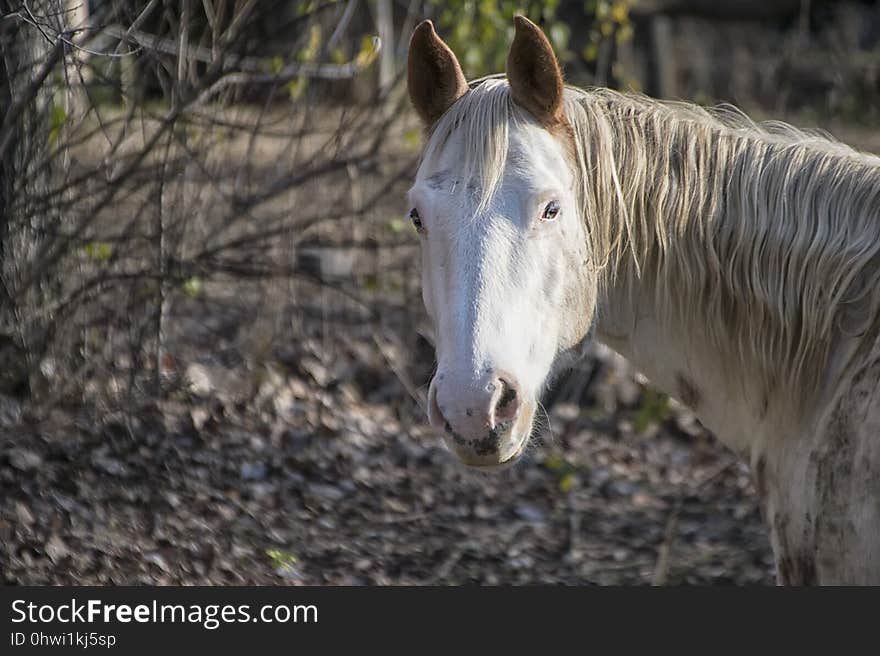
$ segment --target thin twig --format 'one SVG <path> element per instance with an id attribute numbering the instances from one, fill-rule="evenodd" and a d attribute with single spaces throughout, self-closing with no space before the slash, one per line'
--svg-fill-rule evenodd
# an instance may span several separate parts
<path id="1" fill-rule="evenodd" d="M 696 495 L 709 483 L 737 464 L 738 460 L 731 458 L 714 469 L 695 483 L 688 486 L 680 492 L 668 516 L 664 533 L 664 540 L 659 549 L 652 579 L 652 585 L 659 586 L 665 585 L 667 581 L 679 519 L 685 496 Z"/>

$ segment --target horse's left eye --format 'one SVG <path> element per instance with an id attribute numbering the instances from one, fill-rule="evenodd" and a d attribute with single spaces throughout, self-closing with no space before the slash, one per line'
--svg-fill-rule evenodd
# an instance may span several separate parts
<path id="1" fill-rule="evenodd" d="M 421 232 L 423 227 L 421 219 L 417 209 L 413 208 L 409 214 L 409 217 L 417 231 Z"/>
<path id="2" fill-rule="evenodd" d="M 553 200 L 546 205 L 540 219 L 547 221 L 551 221 L 555 219 L 558 215 L 560 211 L 560 204 L 557 200 Z"/>

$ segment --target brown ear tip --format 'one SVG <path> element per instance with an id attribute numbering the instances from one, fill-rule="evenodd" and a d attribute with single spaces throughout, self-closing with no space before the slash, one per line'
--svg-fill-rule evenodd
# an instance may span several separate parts
<path id="1" fill-rule="evenodd" d="M 538 29 L 537 25 L 530 20 L 524 15 L 520 14 L 514 15 L 514 22 L 516 30 L 525 29 L 531 30 Z"/>
<path id="2" fill-rule="evenodd" d="M 430 19 L 425 19 L 416 26 L 413 32 L 413 36 L 418 35 L 425 35 L 436 34 L 435 29 L 433 24 Z"/>

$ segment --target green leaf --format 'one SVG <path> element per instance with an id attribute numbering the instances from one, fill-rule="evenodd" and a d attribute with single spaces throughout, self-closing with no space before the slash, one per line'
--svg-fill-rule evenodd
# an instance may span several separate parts
<path id="1" fill-rule="evenodd" d="M 88 259 L 98 262 L 105 262 L 112 256 L 112 245 L 106 242 L 90 242 L 83 246 L 82 250 Z"/>
<path id="2" fill-rule="evenodd" d="M 575 485 L 576 481 L 576 477 L 573 472 L 569 472 L 560 477 L 558 486 L 561 492 L 566 493 L 572 490 Z"/>
<path id="3" fill-rule="evenodd" d="M 669 417 L 670 412 L 669 397 L 665 394 L 649 388 L 645 390 L 642 404 L 634 418 L 634 427 L 637 432 L 642 432 L 650 426 L 659 424 Z"/>
<path id="4" fill-rule="evenodd" d="M 620 24 L 626 24 L 629 20 L 629 8 L 628 3 L 619 0 L 611 7 L 610 13 L 612 20 Z"/>
<path id="5" fill-rule="evenodd" d="M 404 143 L 408 149 L 415 151 L 420 148 L 422 139 L 422 131 L 416 128 L 412 128 L 404 131 L 403 136 Z"/>
<path id="6" fill-rule="evenodd" d="M 344 50 L 340 47 L 335 47 L 330 53 L 330 59 L 335 65 L 344 64 L 346 60 L 346 56 Z"/>
<path id="7" fill-rule="evenodd" d="M 196 297 L 201 294 L 203 287 L 202 280 L 198 277 L 192 277 L 183 282 L 183 289 L 185 293 L 191 297 Z"/>
<path id="8" fill-rule="evenodd" d="M 316 3 L 311 0 L 306 0 L 308 1 L 296 3 L 296 12 L 298 16 L 304 16 L 310 14 L 314 12 Z"/>
<path id="9" fill-rule="evenodd" d="M 300 99 L 308 85 L 308 78 L 301 77 L 292 80 L 285 85 L 285 88 L 289 95 L 291 100 L 295 101 Z"/>
<path id="10" fill-rule="evenodd" d="M 553 454 L 545 458 L 543 465 L 551 471 L 558 472 L 567 468 L 568 464 L 561 456 Z"/>
<path id="11" fill-rule="evenodd" d="M 586 62 L 593 62 L 597 60 L 598 56 L 598 45 L 595 43 L 588 43 L 584 48 L 582 52 L 582 56 Z"/>
<path id="12" fill-rule="evenodd" d="M 297 559 L 295 555 L 289 552 L 277 549 L 267 549 L 265 552 L 276 568 L 292 565 L 297 563 Z"/>
<path id="13" fill-rule="evenodd" d="M 306 45 L 302 50 L 297 53 L 296 58 L 298 62 L 311 62 L 316 58 L 321 46 L 321 27 L 317 24 L 313 24 L 309 30 L 308 40 Z"/>
<path id="14" fill-rule="evenodd" d="M 54 144 L 60 135 L 62 129 L 68 118 L 67 113 L 63 106 L 57 104 L 53 104 L 51 112 L 51 126 L 49 138 L 50 145 Z"/>
<path id="15" fill-rule="evenodd" d="M 360 49 L 355 58 L 355 64 L 362 69 L 368 67 L 377 58 L 378 54 L 375 44 L 374 36 L 364 36 L 361 41 Z M 384 47 L 390 47 L 387 43 Z"/>
<path id="16" fill-rule="evenodd" d="M 371 274 L 366 276 L 363 281 L 363 286 L 364 290 L 372 292 L 378 291 L 379 287 L 378 276 Z"/>

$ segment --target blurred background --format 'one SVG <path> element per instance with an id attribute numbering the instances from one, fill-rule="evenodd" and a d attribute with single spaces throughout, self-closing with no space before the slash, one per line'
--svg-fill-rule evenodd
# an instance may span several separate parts
<path id="1" fill-rule="evenodd" d="M 859 149 L 880 152 L 880 2 L 789 0 L 562 0 L 547 2 L 399 0 L 147 0 L 0 0 L 0 584 L 384 584 L 541 583 L 596 584 L 773 583 L 773 563 L 746 467 L 702 428 L 692 415 L 601 346 L 547 392 L 548 420 L 520 465 L 493 477 L 463 471 L 426 426 L 425 393 L 434 365 L 432 337 L 421 303 L 418 247 L 403 198 L 417 167 L 423 132 L 408 105 L 403 74 L 409 35 L 416 22 L 431 16 L 471 77 L 502 71 L 516 13 L 525 13 L 549 33 L 572 85 L 607 86 L 708 105 L 732 102 L 759 119 L 771 118 L 823 129 Z"/>

